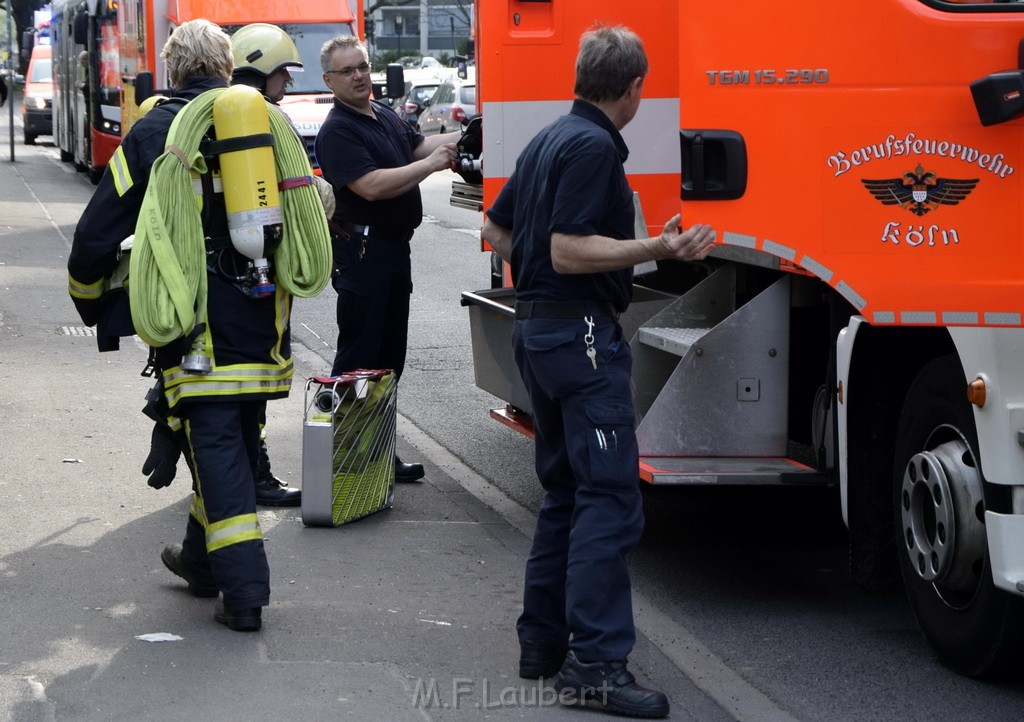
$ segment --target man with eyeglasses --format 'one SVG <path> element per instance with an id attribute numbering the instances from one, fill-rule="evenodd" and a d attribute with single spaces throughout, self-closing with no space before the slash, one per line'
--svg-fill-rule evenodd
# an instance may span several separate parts
<path id="1" fill-rule="evenodd" d="M 455 132 L 424 138 L 385 104 L 371 99 L 370 64 L 365 46 L 354 36 L 341 36 L 324 43 L 320 56 L 325 81 L 336 100 L 315 141 L 315 153 L 323 174 L 335 189 L 336 207 L 333 220 L 348 236 L 335 243 L 336 271 L 332 282 L 337 292 L 338 345 L 332 371 L 334 375 L 360 368 L 390 368 L 400 377 L 405 364 L 412 279 L 409 242 L 422 219 L 422 203 L 418 184 L 431 174 L 451 167 L 460 133 Z M 422 464 L 408 464 L 395 457 L 396 482 L 412 482 L 424 477 Z"/>

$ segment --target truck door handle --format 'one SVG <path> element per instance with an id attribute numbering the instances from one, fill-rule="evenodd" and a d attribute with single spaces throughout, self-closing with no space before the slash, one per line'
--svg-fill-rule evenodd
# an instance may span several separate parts
<path id="1" fill-rule="evenodd" d="M 680 196 L 681 200 L 730 200 L 742 197 L 745 193 L 747 178 L 747 160 L 744 138 L 736 131 L 707 129 L 695 130 L 681 129 L 680 133 L 682 182 Z"/>
<path id="2" fill-rule="evenodd" d="M 983 126 L 989 126 L 1011 120 L 1024 113 L 1024 38 L 1018 44 L 1018 68 L 994 73 L 970 83 L 971 92 L 979 118 Z"/>

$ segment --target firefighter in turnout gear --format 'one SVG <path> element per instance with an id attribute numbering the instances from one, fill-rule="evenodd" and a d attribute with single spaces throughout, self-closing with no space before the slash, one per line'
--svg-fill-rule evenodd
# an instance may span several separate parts
<path id="1" fill-rule="evenodd" d="M 323 258 L 312 275 L 323 277 L 302 286 L 288 260 L 273 252 L 278 244 L 295 243 L 279 222 L 256 229 L 257 252 L 241 241 L 231 204 L 228 181 L 214 178 L 219 154 L 230 155 L 223 140 L 213 142 L 209 132 L 232 73 L 231 41 L 219 27 L 205 20 L 194 20 L 176 28 L 162 50 L 174 94 L 141 118 L 124 138 L 78 224 L 69 261 L 69 291 L 84 322 L 109 338 L 136 332 L 152 346 L 150 360 L 160 377 L 147 409 L 164 405 L 166 425 L 156 425 L 153 450 L 144 467 L 153 487 L 170 483 L 179 451 L 183 451 L 192 476 L 194 493 L 183 544 L 166 546 L 160 557 L 170 571 L 187 581 L 189 592 L 198 597 L 220 597 L 213 615 L 216 621 L 236 631 L 258 631 L 270 594 L 269 569 L 255 506 L 254 485 L 259 455 L 259 438 L 267 400 L 288 395 L 292 374 L 289 322 L 292 294 L 314 295 L 325 286 L 331 266 L 328 233 L 309 233 L 310 258 Z M 134 235 L 130 275 L 120 288 L 113 281 L 123 239 Z M 175 189 L 161 185 L 184 174 L 186 193 L 198 193 L 197 206 L 168 200 Z M 171 314 L 181 329 L 162 335 L 167 308 L 161 293 L 172 295 Z M 278 181 L 273 165 L 259 192 L 276 197 Z M 178 273 L 195 297 L 179 298 L 180 289 L 162 280 Z M 287 187 L 308 186 L 308 162 L 300 149 L 306 170 Z M 231 138 L 230 152 L 249 149 L 243 138 Z M 297 143 L 274 132 L 275 146 Z M 232 122 L 241 129 L 247 121 L 236 111 Z M 188 141 L 193 128 L 200 128 L 192 145 Z M 290 245 L 289 257 L 299 256 Z"/>
<path id="2" fill-rule="evenodd" d="M 293 41 L 281 28 L 271 24 L 255 23 L 241 27 L 231 36 L 234 62 L 231 84 L 253 86 L 276 108 L 291 81 L 290 73 L 304 70 L 301 58 Z M 261 428 L 259 463 L 255 484 L 257 506 L 298 506 L 301 502 L 301 490 L 288 487 L 288 483 L 273 474 L 264 432 Z M 325 206 L 327 218 L 334 213 L 333 189 L 319 176 L 312 176 Z"/>

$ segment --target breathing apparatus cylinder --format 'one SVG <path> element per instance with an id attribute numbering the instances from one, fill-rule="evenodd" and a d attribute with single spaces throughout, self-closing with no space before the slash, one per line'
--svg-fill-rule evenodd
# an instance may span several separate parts
<path id="1" fill-rule="evenodd" d="M 242 85 L 234 85 L 222 92 L 213 104 L 213 119 L 218 145 L 227 144 L 228 150 L 220 150 L 221 178 L 230 238 L 235 250 L 252 262 L 254 270 L 252 295 L 267 296 L 277 289 L 269 278 L 269 257 L 281 242 L 283 221 L 270 125 L 265 98 L 253 87 Z"/>

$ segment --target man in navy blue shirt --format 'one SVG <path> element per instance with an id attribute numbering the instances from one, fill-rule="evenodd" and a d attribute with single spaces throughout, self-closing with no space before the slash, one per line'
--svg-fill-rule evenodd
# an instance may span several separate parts
<path id="1" fill-rule="evenodd" d="M 520 675 L 527 678 L 553 677 L 560 701 L 638 717 L 662 717 L 670 712 L 666 694 L 639 686 L 626 666 L 635 638 L 626 555 L 639 539 L 643 526 L 631 381 L 631 351 L 616 317 L 631 301 L 633 264 L 659 259 L 698 260 L 707 256 L 716 233 L 701 223 L 682 231 L 678 214 L 667 222 L 659 236 L 633 240 L 634 218 L 633 195 L 622 167 L 629 152 L 619 132 L 636 114 L 649 65 L 639 37 L 623 27 L 600 27 L 583 34 L 576 63 L 575 101 L 570 112 L 541 131 L 520 154 L 514 172 L 488 212 L 481 234 L 511 266 L 517 301 L 513 343 L 517 363 L 533 408 L 536 468 L 545 493 L 526 570 L 523 611 L 516 625 L 521 646 Z"/>
<path id="2" fill-rule="evenodd" d="M 405 365 L 409 310 L 412 287 L 409 241 L 422 219 L 422 204 L 418 184 L 432 173 L 451 168 L 460 132 L 442 134 L 425 139 L 385 104 L 371 100 L 370 66 L 365 46 L 354 36 L 341 36 L 325 42 L 320 56 L 325 82 L 335 95 L 334 105 L 317 136 L 314 149 L 323 175 L 335 189 L 336 209 L 332 220 L 346 231 L 348 238 L 336 248 L 337 272 L 332 282 L 338 293 L 337 316 L 339 330 L 337 351 L 332 371 L 334 375 L 360 368 L 393 369 L 399 378 Z M 395 457 L 396 481 L 415 481 L 424 475 L 422 464 L 406 464 Z"/>

